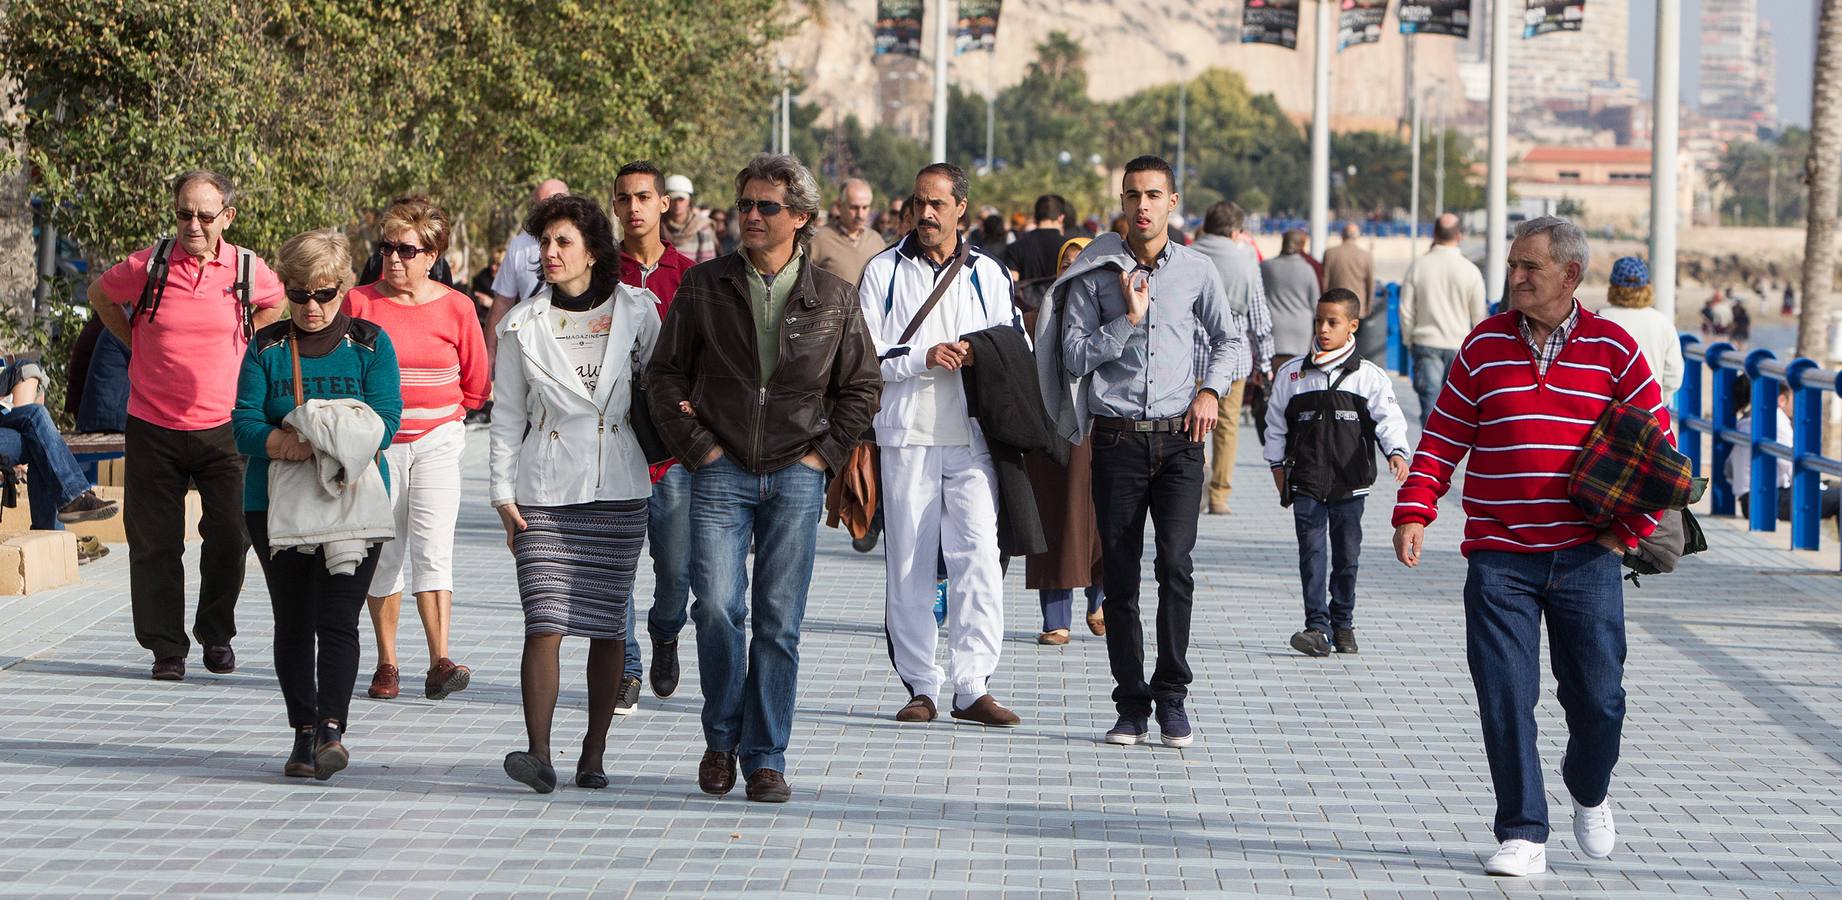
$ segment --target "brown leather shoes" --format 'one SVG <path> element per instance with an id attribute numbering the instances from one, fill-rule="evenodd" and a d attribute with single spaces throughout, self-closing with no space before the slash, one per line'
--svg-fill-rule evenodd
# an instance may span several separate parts
<path id="1" fill-rule="evenodd" d="M 1098 610 L 1087 615 L 1086 620 L 1087 625 L 1091 633 L 1096 636 L 1105 636 L 1106 632 L 1106 626 L 1103 611 Z"/>
<path id="2" fill-rule="evenodd" d="M 964 709 L 956 708 L 951 711 L 953 718 L 991 727 L 1014 727 L 1021 723 L 1020 717 L 1011 711 L 1003 707 L 989 694 L 984 694 Z"/>
<path id="3" fill-rule="evenodd" d="M 906 723 L 924 723 L 933 721 L 937 716 L 937 707 L 931 699 L 924 695 L 916 695 L 903 707 L 895 715 L 895 721 Z"/>
<path id="4" fill-rule="evenodd" d="M 1060 646 L 1068 644 L 1070 639 L 1070 631 L 1066 629 L 1057 629 L 1051 631 L 1047 631 L 1040 634 L 1037 641 L 1040 645 L 1051 646 Z"/>
<path id="5" fill-rule="evenodd" d="M 425 685 L 425 695 L 428 699 L 441 700 L 466 688 L 470 682 L 470 668 L 457 664 L 446 657 L 438 659 L 428 674 Z"/>
<path id="6" fill-rule="evenodd" d="M 206 645 L 203 650 L 203 660 L 208 671 L 215 674 L 229 674 L 234 672 L 236 668 L 236 658 L 233 650 L 230 645 Z"/>
<path id="7" fill-rule="evenodd" d="M 791 796 L 791 788 L 780 772 L 765 767 L 754 771 L 748 777 L 746 791 L 747 799 L 754 802 L 773 803 L 784 803 L 789 801 Z"/>
<path id="8" fill-rule="evenodd" d="M 183 656 L 157 658 L 152 667 L 151 676 L 152 680 L 173 681 L 179 681 L 184 679 L 187 658 Z"/>
<path id="9" fill-rule="evenodd" d="M 698 767 L 698 781 L 700 789 L 705 793 L 714 796 L 724 796 L 733 789 L 738 775 L 737 759 L 734 753 L 718 751 L 706 751 Z"/>
<path id="10" fill-rule="evenodd" d="M 379 664 L 370 683 L 367 693 L 369 698 L 384 700 L 398 698 L 400 691 L 400 672 L 397 666 L 386 664 Z"/>

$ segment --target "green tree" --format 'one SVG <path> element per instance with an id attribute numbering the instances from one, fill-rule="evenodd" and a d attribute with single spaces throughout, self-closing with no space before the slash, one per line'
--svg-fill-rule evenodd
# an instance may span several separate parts
<path id="1" fill-rule="evenodd" d="M 1810 132 L 1800 128 L 1790 128 L 1771 140 L 1730 144 L 1721 157 L 1713 178 L 1725 193 L 1720 210 L 1723 222 L 1736 225 L 1785 227 L 1797 225 L 1806 217 L 1807 188 L 1803 178 L 1803 165 L 1809 154 Z"/>
<path id="2" fill-rule="evenodd" d="M 256 5 L 220 0 L 167 0 L 161 2 L 14 0 L 0 24 L 0 82 L 11 83 L 25 112 L 23 133 L 35 192 L 59 204 L 60 225 L 97 261 L 110 261 L 172 227 L 165 182 L 182 169 L 206 166 L 224 171 L 243 189 L 236 239 L 266 253 L 294 231 L 331 225 L 354 226 L 400 191 L 425 190 L 465 221 L 503 220 L 541 177 L 562 176 L 578 190 L 604 197 L 620 164 L 642 156 L 695 175 L 733 174 L 737 160 L 752 147 L 776 85 L 768 57 L 781 32 L 781 0 L 709 0 L 686 4 L 408 0 L 385 4 L 352 0 L 280 0 Z"/>

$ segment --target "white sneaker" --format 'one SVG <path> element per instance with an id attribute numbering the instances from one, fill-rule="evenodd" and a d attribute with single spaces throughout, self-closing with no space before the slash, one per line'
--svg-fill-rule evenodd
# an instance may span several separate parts
<path id="1" fill-rule="evenodd" d="M 1573 832 L 1579 849 L 1590 857 L 1601 859 L 1609 857 L 1616 845 L 1616 832 L 1609 797 L 1596 807 L 1585 807 L 1577 801 L 1573 801 Z"/>
<path id="2" fill-rule="evenodd" d="M 1491 875 L 1515 877 L 1522 877 L 1544 873 L 1547 867 L 1545 845 L 1522 839 L 1510 839 L 1502 842 L 1498 850 L 1484 865 L 1485 872 Z"/>

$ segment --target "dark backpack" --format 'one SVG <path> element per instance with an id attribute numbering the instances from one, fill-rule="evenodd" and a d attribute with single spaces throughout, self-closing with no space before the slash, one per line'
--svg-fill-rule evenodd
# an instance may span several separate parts
<path id="1" fill-rule="evenodd" d="M 149 322 L 153 322 L 161 303 L 170 271 L 170 257 L 175 241 L 173 237 L 163 237 L 158 241 L 148 262 L 147 278 L 140 296 L 134 305 L 132 319 L 146 313 Z M 244 248 L 237 248 L 237 279 L 232 288 L 240 303 L 243 335 L 246 342 L 253 338 L 252 268 L 253 252 Z"/>

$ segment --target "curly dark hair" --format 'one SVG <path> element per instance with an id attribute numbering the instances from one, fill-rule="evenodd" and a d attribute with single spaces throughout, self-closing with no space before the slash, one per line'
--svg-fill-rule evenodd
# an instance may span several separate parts
<path id="1" fill-rule="evenodd" d="M 567 220 L 575 225 L 582 236 L 585 248 L 596 263 L 591 269 L 591 291 L 598 297 L 610 296 L 619 282 L 619 251 L 610 219 L 598 203 L 590 197 L 579 195 L 558 195 L 539 202 L 529 212 L 524 222 L 524 231 L 539 239 L 546 228 L 558 220 Z M 538 264 L 540 279 L 542 270 L 540 260 Z"/>

